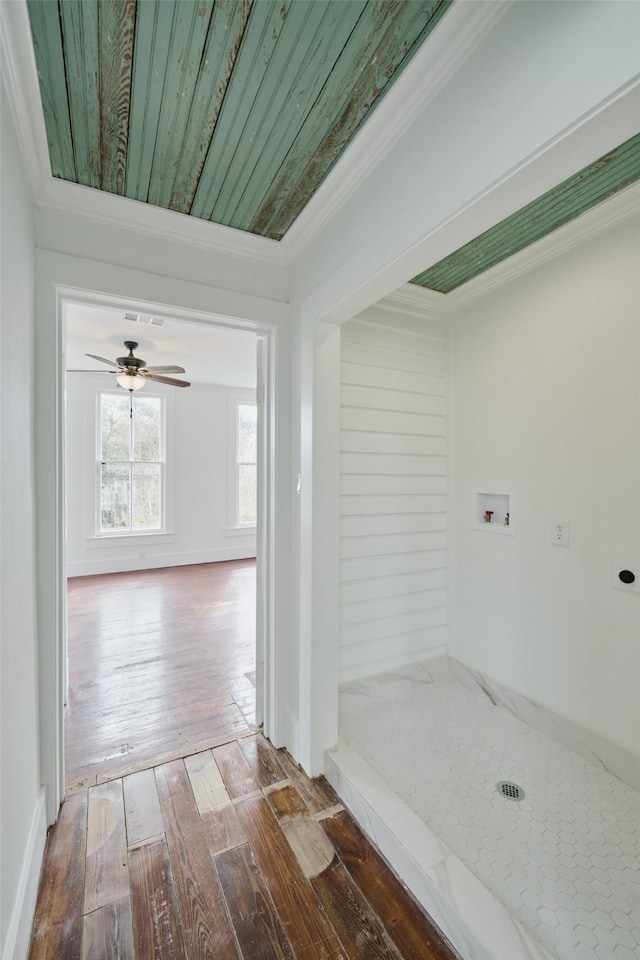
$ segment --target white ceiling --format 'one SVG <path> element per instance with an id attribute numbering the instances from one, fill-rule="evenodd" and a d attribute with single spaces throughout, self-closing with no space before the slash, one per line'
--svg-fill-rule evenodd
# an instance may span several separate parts
<path id="1" fill-rule="evenodd" d="M 149 366 L 175 364 L 182 366 L 186 372 L 179 377 L 194 383 L 232 386 L 252 389 L 256 388 L 256 334 L 200 323 L 164 319 L 162 327 L 132 321 L 125 318 L 125 310 L 68 303 L 66 307 L 66 370 L 109 370 L 107 366 L 86 356 L 91 353 L 113 360 L 128 353 L 123 344 L 125 340 L 137 341 L 139 346 L 134 355 L 143 358 Z"/>

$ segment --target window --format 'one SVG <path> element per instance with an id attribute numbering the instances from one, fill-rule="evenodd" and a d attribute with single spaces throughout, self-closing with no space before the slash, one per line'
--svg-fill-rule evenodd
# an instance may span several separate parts
<path id="1" fill-rule="evenodd" d="M 164 411 L 162 397 L 147 395 L 141 397 L 113 392 L 99 392 L 97 469 L 98 483 L 98 535 L 129 535 L 133 533 L 162 531 L 164 527 Z"/>
<path id="2" fill-rule="evenodd" d="M 257 518 L 257 408 L 255 404 L 239 403 L 238 407 L 237 428 L 237 469 L 238 513 L 237 521 L 239 525 L 246 524 L 256 524 Z"/>
<path id="3" fill-rule="evenodd" d="M 235 394 L 229 396 L 229 533 L 248 527 L 255 527 L 257 520 L 257 405 L 249 399 L 252 395 L 247 391 L 247 395 Z"/>

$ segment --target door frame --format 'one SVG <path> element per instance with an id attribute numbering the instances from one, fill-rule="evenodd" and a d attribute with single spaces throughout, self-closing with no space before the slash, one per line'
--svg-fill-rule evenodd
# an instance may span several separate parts
<path id="1" fill-rule="evenodd" d="M 276 359 L 288 350 L 287 331 L 265 311 L 266 319 L 259 319 L 252 303 L 245 310 L 241 301 L 255 299 L 238 297 L 239 316 L 120 294 L 110 293 L 52 279 L 55 274 L 36 283 L 36 423 L 35 452 L 37 483 L 37 547 L 39 643 L 40 753 L 41 778 L 46 791 L 47 823 L 54 823 L 64 795 L 64 706 L 66 698 L 66 654 L 65 439 L 65 355 L 64 306 L 68 301 L 135 310 L 169 318 L 254 332 L 263 341 L 264 405 L 265 414 L 264 463 L 260 495 L 257 550 L 260 554 L 257 599 L 256 659 L 263 658 L 261 701 L 265 734 L 279 747 L 286 742 L 285 719 L 288 715 L 287 633 L 279 630 L 276 644 L 277 610 L 289 602 L 275 576 L 275 559 L 288 551 L 288 531 L 278 520 L 275 507 L 282 495 L 283 466 L 288 464 L 287 430 L 275 429 L 289 413 L 284 407 L 286 377 L 276 377 Z M 215 291 L 210 289 L 211 301 L 215 303 Z"/>

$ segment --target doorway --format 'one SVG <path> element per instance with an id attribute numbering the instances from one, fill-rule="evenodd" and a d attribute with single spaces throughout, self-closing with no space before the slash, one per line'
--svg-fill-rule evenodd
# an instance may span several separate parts
<path id="1" fill-rule="evenodd" d="M 265 350 L 257 351 L 259 333 L 222 322 L 193 323 L 139 304 L 133 310 L 94 300 L 88 303 L 76 298 L 61 302 L 66 376 L 65 457 L 66 495 L 66 569 L 69 576 L 67 644 L 63 660 L 66 737 L 66 793 L 251 733 L 263 719 L 264 691 L 256 689 L 256 676 L 263 678 L 265 632 L 261 617 L 256 630 L 256 612 L 268 609 L 257 545 L 265 541 L 261 502 L 268 487 L 264 467 L 268 441 L 255 389 L 265 382 Z M 190 389 L 147 380 L 143 390 L 128 393 L 114 384 L 118 369 L 96 357 L 115 362 L 126 352 L 124 341 L 135 337 L 135 351 L 149 366 L 181 364 Z M 148 440 L 160 422 L 149 466 L 135 460 L 136 434 Z M 128 451 L 122 452 L 124 433 L 129 434 Z"/>

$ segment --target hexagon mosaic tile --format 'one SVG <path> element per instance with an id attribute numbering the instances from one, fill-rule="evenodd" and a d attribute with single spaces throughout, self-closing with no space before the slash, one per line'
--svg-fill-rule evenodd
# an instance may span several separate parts
<path id="1" fill-rule="evenodd" d="M 640 960 L 640 793 L 452 680 L 441 681 L 411 685 L 410 693 L 393 685 L 388 696 L 364 697 L 362 683 L 345 685 L 341 700 L 340 735 L 439 837 L 493 894 L 558 960 Z M 515 782 L 525 791 L 523 800 L 506 799 L 495 788 L 499 781 Z M 349 688 L 358 690 L 358 697 L 349 697 Z"/>

